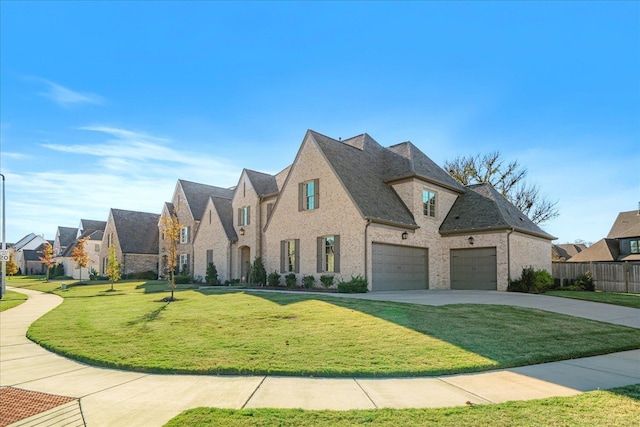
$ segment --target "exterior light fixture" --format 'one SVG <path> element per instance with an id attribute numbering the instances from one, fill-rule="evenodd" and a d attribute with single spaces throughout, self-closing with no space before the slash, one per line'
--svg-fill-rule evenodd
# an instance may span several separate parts
<path id="1" fill-rule="evenodd" d="M 402 240 L 406 240 L 408 237 L 408 233 L 405 231 L 404 231 L 401 236 L 402 238 Z"/>
<path id="2" fill-rule="evenodd" d="M 467 239 L 470 245 L 473 245 L 474 243 L 474 238 L 475 237 L 471 236 Z"/>
<path id="3" fill-rule="evenodd" d="M 245 234 L 245 232 L 244 228 L 240 228 L 239 230 L 239 234 L 242 236 L 246 235 Z"/>

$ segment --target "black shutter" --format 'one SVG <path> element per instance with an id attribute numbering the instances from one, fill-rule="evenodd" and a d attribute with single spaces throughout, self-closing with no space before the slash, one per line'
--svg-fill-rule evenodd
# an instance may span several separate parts
<path id="1" fill-rule="evenodd" d="M 250 223 L 250 206 L 248 206 L 246 207 L 247 211 L 247 218 L 246 218 L 247 220 L 245 225 L 249 225 Z"/>
<path id="2" fill-rule="evenodd" d="M 280 272 L 283 273 L 285 272 L 285 264 L 286 240 L 285 242 L 284 240 L 280 242 Z"/>
<path id="3" fill-rule="evenodd" d="M 299 183 L 298 206 L 299 211 L 305 210 L 304 209 L 304 198 L 305 200 L 304 193 L 304 183 Z"/>
<path id="4" fill-rule="evenodd" d="M 300 269 L 300 241 L 299 239 L 295 239 L 295 273 L 299 273 Z"/>
<path id="5" fill-rule="evenodd" d="M 340 271 L 340 236 L 335 234 L 334 239 L 334 272 L 339 273 Z"/>
<path id="6" fill-rule="evenodd" d="M 322 237 L 317 237 L 317 272 L 320 273 L 324 271 L 323 254 L 323 246 L 324 238 Z"/>
<path id="7" fill-rule="evenodd" d="M 315 203 L 314 208 L 317 209 L 320 207 L 319 200 L 319 179 L 315 179 L 314 182 L 314 199 Z"/>

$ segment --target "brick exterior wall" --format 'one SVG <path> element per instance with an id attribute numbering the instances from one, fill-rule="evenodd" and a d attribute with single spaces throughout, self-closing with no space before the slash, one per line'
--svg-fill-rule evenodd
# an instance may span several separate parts
<path id="1" fill-rule="evenodd" d="M 213 250 L 213 261 L 217 269 L 218 277 L 221 282 L 232 279 L 231 270 L 231 250 L 229 241 L 213 203 L 210 198 L 194 239 L 194 277 L 206 278 L 207 260 L 207 250 Z"/>
<path id="2" fill-rule="evenodd" d="M 182 188 L 178 180 L 171 202 L 177 213 L 178 221 L 185 227 L 189 227 L 189 238 L 187 243 L 178 243 L 178 256 L 188 254 L 189 262 L 187 267 L 190 274 L 194 273 L 194 237 L 198 227 L 199 222 L 195 220 L 193 216 Z M 166 203 L 162 211 L 159 223 L 159 251 L 157 257 L 158 266 L 159 270 L 163 270 L 163 256 L 166 255 L 166 241 L 163 240 L 162 226 L 163 218 L 169 217 L 172 214 L 167 209 Z M 177 260 L 179 270 L 183 268 Z M 159 271 L 160 274 L 163 272 Z"/>
<path id="3" fill-rule="evenodd" d="M 253 262 L 256 257 L 261 255 L 262 241 L 262 229 L 261 225 L 266 214 L 266 207 L 262 211 L 259 198 L 249 179 L 243 170 L 232 201 L 232 214 L 236 232 L 238 236 L 238 240 L 234 245 L 232 249 L 232 277 L 247 281 L 248 267 Z M 249 206 L 249 225 L 240 225 L 238 221 L 239 217 L 239 209 Z M 244 235 L 241 235 L 240 228 L 244 229 Z"/>
<path id="4" fill-rule="evenodd" d="M 118 262 L 122 265 L 122 252 L 113 217 L 111 212 L 110 212 L 105 229 L 99 255 L 99 268 L 96 269 L 104 276 L 106 273 L 106 259 L 108 259 L 109 253 L 109 236 L 113 236 L 111 242 L 114 245 Z"/>

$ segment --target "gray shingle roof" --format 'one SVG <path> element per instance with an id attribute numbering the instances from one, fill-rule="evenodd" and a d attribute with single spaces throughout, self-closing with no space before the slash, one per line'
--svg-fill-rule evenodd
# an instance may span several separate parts
<path id="1" fill-rule="evenodd" d="M 247 169 L 245 169 L 245 173 L 246 173 L 258 196 L 264 196 L 274 194 L 279 192 L 275 176 L 268 174 Z"/>
<path id="2" fill-rule="evenodd" d="M 148 254 L 158 254 L 159 235 L 158 224 L 161 215 L 150 213 L 140 212 L 115 209 L 111 209 L 111 213 L 116 229 L 122 252 L 125 253 Z"/>
<path id="3" fill-rule="evenodd" d="M 387 148 L 386 175 L 387 182 L 408 177 L 418 177 L 428 181 L 461 193 L 465 191 L 464 187 L 414 145 L 410 142 L 404 142 Z M 395 157 L 398 155 L 401 159 Z"/>
<path id="4" fill-rule="evenodd" d="M 237 234 L 233 225 L 233 214 L 232 201 L 231 199 L 213 196 L 211 198 L 215 209 L 220 219 L 228 239 L 231 240 L 237 240 Z"/>
<path id="5" fill-rule="evenodd" d="M 29 234 L 20 239 L 19 241 L 14 244 L 14 249 L 17 251 L 21 249 L 34 239 L 37 237 L 34 233 L 29 233 Z"/>
<path id="6" fill-rule="evenodd" d="M 385 181 L 385 172 L 386 150 L 366 134 L 341 142 L 310 130 L 308 134 L 313 138 L 335 171 L 362 214 L 364 218 L 377 222 L 385 222 L 398 225 L 415 228 L 417 225 L 412 214 L 393 189 Z"/>
<path id="7" fill-rule="evenodd" d="M 80 223 L 83 234 L 89 231 L 99 230 L 104 231 L 106 227 L 106 221 L 89 220 L 85 219 L 81 219 Z"/>
<path id="8" fill-rule="evenodd" d="M 637 209 L 633 211 L 623 212 L 619 213 L 607 237 L 615 239 L 635 237 L 640 237 L 640 213 Z"/>
<path id="9" fill-rule="evenodd" d="M 552 250 L 556 255 L 557 257 L 562 259 L 567 260 L 581 252 L 587 248 L 585 244 L 559 244 L 555 245 L 552 245 Z"/>
<path id="10" fill-rule="evenodd" d="M 75 241 L 78 230 L 78 228 L 69 227 L 65 227 L 59 226 L 58 229 L 59 242 L 61 247 L 66 247 L 70 245 Z"/>
<path id="11" fill-rule="evenodd" d="M 227 198 L 232 198 L 234 190 L 184 180 L 180 179 L 178 181 L 184 193 L 192 215 L 195 220 L 201 220 L 205 208 L 210 196 L 215 196 Z"/>
<path id="12" fill-rule="evenodd" d="M 467 191 L 458 197 L 439 229 L 442 235 L 486 230 L 509 229 L 513 228 L 518 231 L 552 240 L 556 238 L 541 229 L 489 184 L 484 183 L 466 186 Z"/>

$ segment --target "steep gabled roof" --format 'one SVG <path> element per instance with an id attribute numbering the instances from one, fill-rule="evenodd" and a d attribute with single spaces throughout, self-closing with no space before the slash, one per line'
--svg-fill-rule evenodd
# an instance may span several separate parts
<path id="1" fill-rule="evenodd" d="M 34 239 L 37 237 L 34 233 L 29 233 L 29 234 L 20 239 L 19 241 L 14 244 L 14 249 L 17 251 L 21 249 Z"/>
<path id="2" fill-rule="evenodd" d="M 229 240 L 237 240 L 237 234 L 233 225 L 233 214 L 232 201 L 231 199 L 214 196 L 212 196 L 211 200 L 223 226 L 226 235 Z"/>
<path id="3" fill-rule="evenodd" d="M 636 237 L 640 237 L 640 211 L 634 210 L 635 211 L 621 212 L 619 213 L 607 237 L 608 238 L 616 239 Z"/>
<path id="4" fill-rule="evenodd" d="M 366 134 L 341 142 L 310 130 L 308 134 L 316 143 L 335 172 L 364 218 L 377 222 L 388 223 L 417 229 L 417 225 L 412 214 L 389 184 L 385 184 L 385 149 Z"/>
<path id="5" fill-rule="evenodd" d="M 440 233 L 444 235 L 471 232 L 476 232 L 485 230 L 514 229 L 521 232 L 551 240 L 556 239 L 541 229 L 489 184 L 484 184 L 467 185 L 467 191 L 458 197 L 440 227 Z"/>
<path id="6" fill-rule="evenodd" d="M 386 180 L 391 181 L 411 177 L 417 177 L 429 182 L 451 189 L 460 193 L 465 191 L 464 187 L 459 183 L 415 146 L 410 142 L 404 142 L 387 148 L 386 158 Z"/>
<path id="7" fill-rule="evenodd" d="M 78 228 L 69 227 L 65 227 L 59 226 L 57 235 L 59 236 L 59 242 L 61 247 L 66 247 L 72 244 L 75 240 L 78 232 Z"/>
<path id="8" fill-rule="evenodd" d="M 559 258 L 567 260 L 581 252 L 587 248 L 585 244 L 555 244 L 551 246 L 554 254 Z"/>
<path id="9" fill-rule="evenodd" d="M 182 189 L 189 205 L 193 218 L 199 221 L 201 219 L 210 196 L 215 196 L 227 198 L 232 198 L 234 190 L 183 180 L 181 178 L 178 182 Z"/>
<path id="10" fill-rule="evenodd" d="M 159 235 L 158 224 L 161 215 L 156 214 L 116 209 L 111 209 L 111 213 L 117 233 L 122 253 L 151 254 L 158 254 Z"/>
<path id="11" fill-rule="evenodd" d="M 278 187 L 275 176 L 268 174 L 247 169 L 244 169 L 245 172 L 258 196 L 265 196 L 274 194 L 279 192 Z"/>
<path id="12" fill-rule="evenodd" d="M 592 245 L 583 251 L 570 258 L 567 262 L 579 262 L 602 261 L 616 261 L 619 255 L 619 244 L 616 239 L 602 239 Z"/>
<path id="13" fill-rule="evenodd" d="M 104 231 L 106 227 L 106 221 L 90 220 L 85 219 L 81 219 L 80 222 L 80 227 L 82 234 L 84 234 L 88 231 L 92 231 L 99 230 Z"/>

